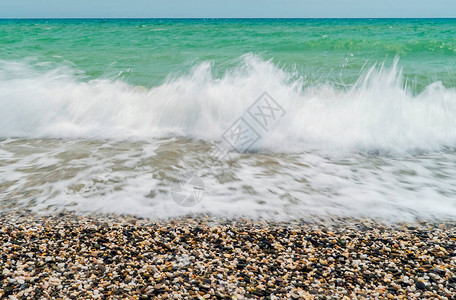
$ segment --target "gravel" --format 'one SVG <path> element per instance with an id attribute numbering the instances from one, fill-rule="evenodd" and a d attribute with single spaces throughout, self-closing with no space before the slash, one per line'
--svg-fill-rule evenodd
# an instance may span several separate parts
<path id="1" fill-rule="evenodd" d="M 78 216 L 71 214 L 48 216 L 4 214 L 0 216 L 0 298 L 37 299 L 125 298 L 136 299 L 273 299 L 423 299 L 456 299 L 456 228 L 454 223 L 426 223 L 386 225 L 366 220 L 340 220 L 332 222 L 310 223 L 302 222 L 282 223 L 242 220 L 220 220 L 209 218 L 187 218 L 163 221 L 155 221 L 125 216 Z"/>

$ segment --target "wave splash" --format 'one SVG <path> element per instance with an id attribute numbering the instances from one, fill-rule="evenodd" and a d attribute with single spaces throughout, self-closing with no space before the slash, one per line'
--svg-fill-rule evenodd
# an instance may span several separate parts
<path id="1" fill-rule="evenodd" d="M 242 56 L 242 61 L 237 67 L 227 70 L 221 78 L 213 75 L 213 64 L 205 62 L 195 66 L 188 74 L 170 77 L 161 85 L 150 88 L 130 85 L 120 80 L 99 79 L 87 81 L 73 70 L 62 67 L 47 71 L 39 71 L 23 62 L 0 62 L 0 137 L 55 138 L 147 139 L 172 135 L 177 135 L 206 140 L 215 140 L 266 90 L 288 113 L 273 130 L 262 136 L 260 150 L 275 151 L 305 151 L 314 150 L 338 153 L 349 151 L 384 152 L 392 154 L 404 154 L 420 151 L 438 151 L 443 148 L 456 146 L 456 89 L 444 87 L 440 82 L 433 82 L 421 93 L 415 95 L 404 80 L 397 59 L 391 67 L 379 64 L 363 71 L 356 83 L 344 88 L 337 87 L 329 82 L 308 84 L 302 74 L 290 73 L 278 67 L 271 61 L 265 61 L 255 55 L 250 54 Z"/>

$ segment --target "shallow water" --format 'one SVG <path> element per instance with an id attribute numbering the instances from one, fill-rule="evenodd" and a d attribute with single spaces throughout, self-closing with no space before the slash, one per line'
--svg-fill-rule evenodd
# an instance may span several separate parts
<path id="1" fill-rule="evenodd" d="M 233 151 L 229 158 L 215 168 L 210 153 L 212 146 L 207 142 L 176 138 L 144 142 L 43 139 L 39 140 L 8 139 L 0 142 L 0 172 L 7 175 L 1 185 L 2 208 L 50 212 L 58 212 L 63 209 L 84 212 L 100 212 L 135 215 L 154 218 L 175 217 L 191 214 L 209 214 L 225 217 L 245 217 L 281 220 L 331 216 L 348 217 L 369 217 L 387 220 L 409 221 L 415 219 L 437 220 L 441 218 L 453 218 L 456 213 L 454 205 L 456 166 L 456 153 L 450 152 L 417 155 L 399 159 L 394 157 L 374 156 L 366 154 L 351 154 L 344 157 L 330 157 L 308 152 L 291 154 L 268 153 L 242 154 Z M 204 183 L 205 194 L 200 203 L 192 207 L 180 207 L 170 196 L 170 187 L 182 172 L 190 172 L 200 177 Z"/>
<path id="2" fill-rule="evenodd" d="M 104 212 L 162 218 L 202 213 L 219 216 L 285 219 L 336 216 L 349 216 L 398 220 L 455 218 L 456 214 L 455 168 L 456 124 L 456 83 L 454 74 L 456 58 L 455 20 L 438 20 L 0 20 L 0 121 L 0 207 L 5 210 Z M 195 207 L 182 207 L 172 200 L 170 188 L 186 173 L 198 175 L 204 185 L 204 195 Z M 239 120 L 246 122 L 252 144 L 230 143 L 227 138 Z M 225 157 L 213 157 L 219 147 L 229 152 Z M 262 103 L 264 115 L 254 113 Z M 269 103 L 259 96 L 269 93 Z"/>

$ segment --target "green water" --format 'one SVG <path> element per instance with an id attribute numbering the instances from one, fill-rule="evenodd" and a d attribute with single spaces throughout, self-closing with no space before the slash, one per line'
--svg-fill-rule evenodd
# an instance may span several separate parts
<path id="1" fill-rule="evenodd" d="M 193 66 L 205 61 L 212 62 L 215 77 L 224 75 L 226 70 L 238 65 L 244 54 L 251 53 L 305 79 L 310 83 L 327 81 L 343 85 L 355 82 L 364 66 L 372 66 L 375 62 L 390 64 L 397 56 L 408 84 L 419 90 L 433 81 L 442 81 L 446 87 L 456 86 L 454 73 L 456 69 L 456 19 L 450 19 L 253 19 L 249 20 L 235 19 L 165 19 L 75 20 L 0 20 L 0 61 L 24 61 L 38 68 L 51 69 L 57 66 L 69 66 L 88 80 L 98 78 L 121 79 L 131 84 L 149 87 L 160 85 L 168 76 L 178 76 L 189 71 Z"/>
<path id="2" fill-rule="evenodd" d="M 308 219 L 313 216 L 371 217 L 392 220 L 433 220 L 454 219 L 456 215 L 456 34 L 456 19 L 350 20 L 306 19 L 294 20 L 0 20 L 0 209 L 48 211 L 104 212 L 164 218 L 188 215 L 189 211 L 170 199 L 170 188 L 181 172 L 195 172 L 205 183 L 204 203 L 192 211 L 213 216 L 292 219 Z M 247 154 L 237 148 L 242 139 L 232 141 L 226 138 L 241 129 L 250 133 L 241 138 L 255 141 Z M 222 146 L 228 154 L 216 156 Z M 272 102 L 278 106 L 267 110 Z M 266 91 L 271 97 L 260 97 Z"/>

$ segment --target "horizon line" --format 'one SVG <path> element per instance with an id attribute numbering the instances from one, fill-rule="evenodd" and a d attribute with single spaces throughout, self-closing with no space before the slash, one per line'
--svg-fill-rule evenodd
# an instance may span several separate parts
<path id="1" fill-rule="evenodd" d="M 300 20 L 319 19 L 387 19 L 456 19 L 456 15 L 455 17 L 0 17 L 0 20 L 68 20 L 101 20 L 105 19 L 120 20 L 193 20 L 205 20 L 209 19 L 214 20 L 225 20 L 229 19 L 238 20 L 250 20 L 259 19 L 257 20 L 266 19 L 281 19 L 285 20 L 290 19 Z"/>

